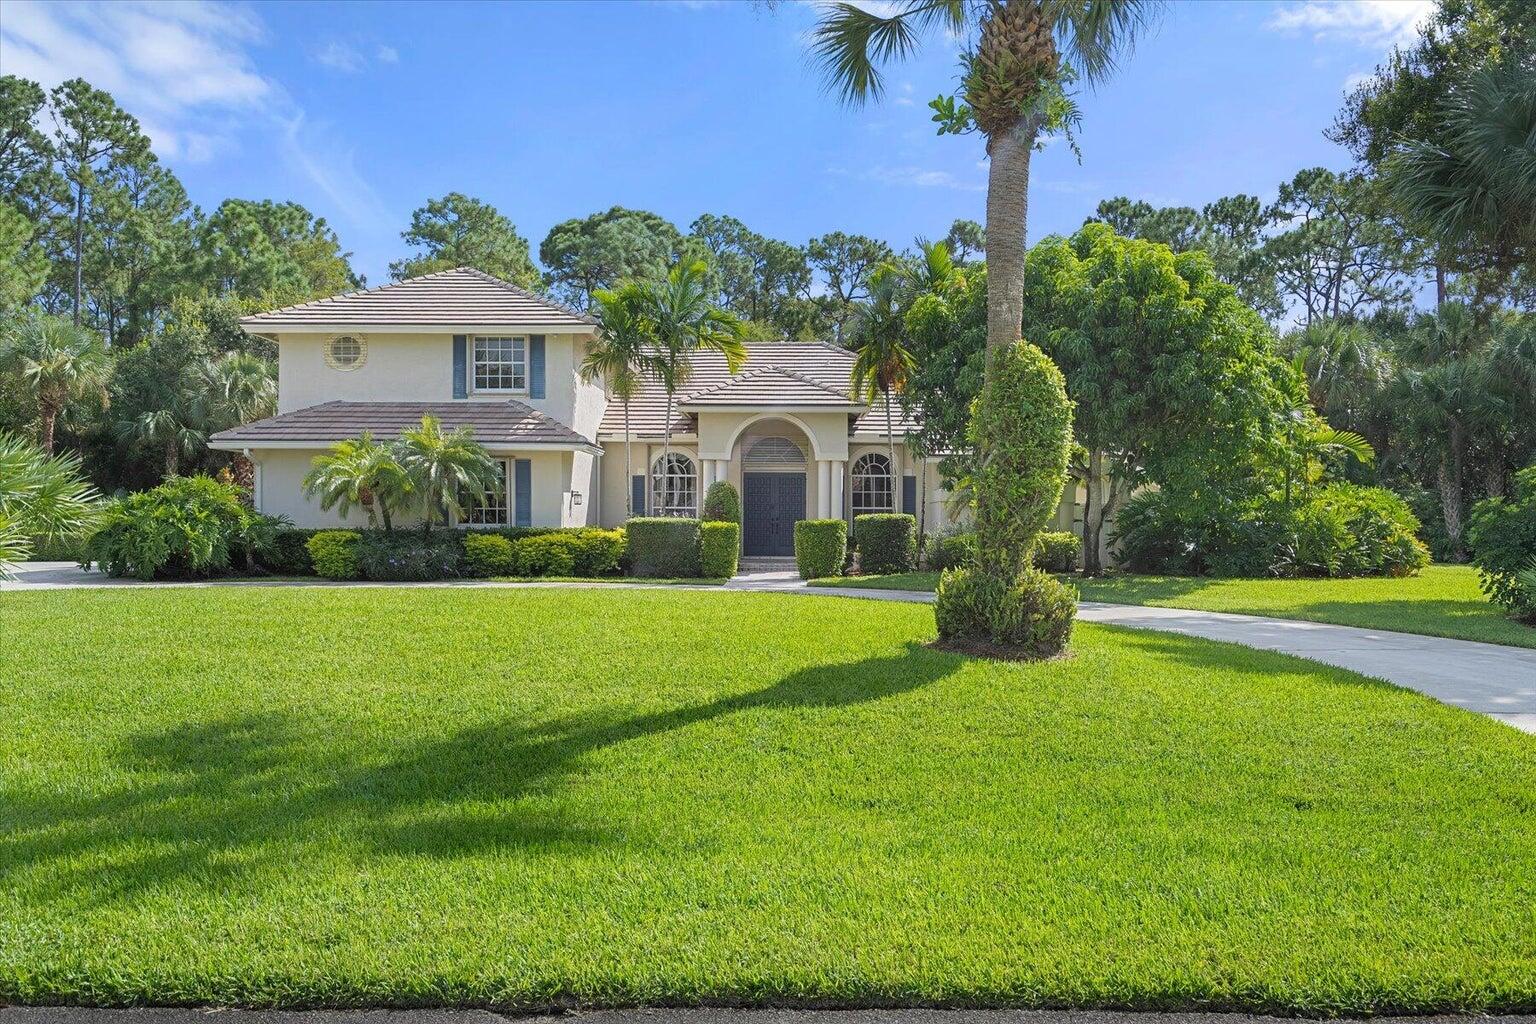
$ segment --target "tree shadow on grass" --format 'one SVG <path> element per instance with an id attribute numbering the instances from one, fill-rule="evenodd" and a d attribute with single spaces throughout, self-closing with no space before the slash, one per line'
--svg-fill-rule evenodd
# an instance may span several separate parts
<path id="1" fill-rule="evenodd" d="M 1123 646 L 1167 663 L 1176 663 L 1196 672 L 1224 672 L 1236 671 L 1283 676 L 1315 673 L 1330 682 L 1343 682 L 1370 688 L 1403 689 L 1397 685 L 1297 655 L 1253 647 L 1242 644 L 1179 633 L 1171 630 L 1157 630 L 1105 623 L 1095 623 L 1095 628 L 1113 631 L 1120 637 Z"/>
<path id="2" fill-rule="evenodd" d="M 15 885 L 19 872 L 42 867 L 26 884 L 104 902 L 134 896 L 146 888 L 195 880 L 199 885 L 238 888 L 257 869 L 302 861 L 308 847 L 448 858 L 503 850 L 527 856 L 569 853 L 604 844 L 640 842 L 607 822 L 576 820 L 529 805 L 538 797 L 577 781 L 593 768 L 594 754 L 630 741 L 656 737 L 752 710 L 838 709 L 910 692 L 952 674 L 965 660 L 913 644 L 897 655 L 803 668 L 761 689 L 698 704 L 629 715 L 583 714 L 538 722 L 510 718 L 381 751 L 383 758 L 364 765 L 286 715 L 273 712 L 182 724 L 130 736 L 116 753 L 119 762 L 143 775 L 106 792 L 74 796 L 0 783 L 0 877 Z"/>

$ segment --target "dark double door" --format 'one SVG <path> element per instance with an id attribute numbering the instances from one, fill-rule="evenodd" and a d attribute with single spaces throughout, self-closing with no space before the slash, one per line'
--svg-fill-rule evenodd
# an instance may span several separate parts
<path id="1" fill-rule="evenodd" d="M 794 556 L 794 524 L 806 517 L 806 478 L 804 473 L 748 472 L 743 474 L 743 554 L 750 557 Z"/>

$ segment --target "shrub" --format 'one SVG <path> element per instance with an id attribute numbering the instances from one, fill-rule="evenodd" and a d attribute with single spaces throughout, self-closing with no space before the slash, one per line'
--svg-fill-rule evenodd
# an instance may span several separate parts
<path id="1" fill-rule="evenodd" d="M 700 540 L 701 544 L 700 558 L 702 575 L 706 578 L 717 579 L 733 577 L 737 572 L 741 527 L 734 521 L 706 521 L 701 524 Z"/>
<path id="2" fill-rule="evenodd" d="M 1420 522 L 1404 499 L 1385 488 L 1336 483 L 1318 490 L 1314 501 L 1337 515 L 1349 536 L 1338 563 L 1338 574 L 1345 576 L 1379 575 L 1406 576 L 1417 572 L 1429 563 L 1429 549 L 1418 537 Z"/>
<path id="3" fill-rule="evenodd" d="M 266 571 L 277 575 L 294 576 L 307 576 L 316 574 L 308 547 L 308 540 L 320 531 L 290 527 L 286 527 L 277 531 L 269 548 L 257 555 L 258 565 Z"/>
<path id="4" fill-rule="evenodd" d="M 881 574 L 907 572 L 914 567 L 916 559 L 916 522 L 913 515 L 882 513 L 860 515 L 855 518 L 853 535 L 858 554 L 860 571 L 869 574 Z"/>
<path id="5" fill-rule="evenodd" d="M 626 525 L 629 555 L 633 574 L 638 577 L 661 578 L 697 578 L 700 573 L 700 523 L 697 519 L 666 517 L 637 517 L 629 520 Z"/>
<path id="6" fill-rule="evenodd" d="M 481 578 L 495 576 L 511 575 L 513 571 L 513 544 L 507 538 L 497 533 L 467 532 L 463 539 L 463 561 L 462 568 L 465 575 Z"/>
<path id="7" fill-rule="evenodd" d="M 620 529 L 581 528 L 564 535 L 571 538 L 573 550 L 573 574 L 581 576 L 598 577 L 616 575 L 620 572 L 626 549 L 626 533 Z"/>
<path id="8" fill-rule="evenodd" d="M 357 531 L 345 530 L 322 530 L 314 533 L 307 542 L 307 548 L 316 574 L 327 579 L 346 580 L 357 579 L 360 574 L 357 551 L 360 535 Z"/>
<path id="9" fill-rule="evenodd" d="M 805 520 L 794 523 L 794 544 L 797 567 L 802 578 L 808 579 L 840 575 L 847 549 L 847 523 L 840 519 Z"/>
<path id="10" fill-rule="evenodd" d="M 531 577 L 552 576 L 571 576 L 576 574 L 576 555 L 574 538 L 567 534 L 552 533 L 524 538 L 511 545 L 512 559 L 512 571 L 515 575 Z"/>
<path id="11" fill-rule="evenodd" d="M 102 525 L 88 540 L 84 557 L 101 565 L 110 576 L 132 575 L 140 579 L 201 577 L 228 570 L 232 551 L 253 515 L 241 502 L 241 489 L 206 476 L 174 477 L 150 491 L 129 495 L 110 504 L 103 514 Z"/>
<path id="12" fill-rule="evenodd" d="M 368 530 L 362 533 L 355 547 L 357 568 L 365 579 L 380 581 L 431 581 L 458 577 L 463 553 L 461 536 L 455 531 L 440 531 L 427 534 L 413 530 L 388 532 Z"/>
<path id="13" fill-rule="evenodd" d="M 740 526 L 742 522 L 742 509 L 740 497 L 736 488 L 727 481 L 722 480 L 712 484 L 706 494 L 702 517 L 704 521 L 722 521 L 733 522 Z"/>
<path id="14" fill-rule="evenodd" d="M 945 571 L 940 577 L 935 600 L 935 616 L 941 643 L 963 650 L 1041 658 L 1058 655 L 1069 642 L 1076 609 L 1077 591 L 1039 569 L 1027 566 L 1013 581 L 980 570 L 965 568 Z"/>
<path id="15" fill-rule="evenodd" d="M 927 567 L 932 570 L 940 571 L 968 566 L 974 562 L 976 553 L 976 538 L 973 532 L 959 532 L 933 538 L 930 543 L 927 555 Z"/>
<path id="16" fill-rule="evenodd" d="M 1077 535 L 1069 531 L 1042 532 L 1037 538 L 1033 558 L 1034 565 L 1047 572 L 1056 573 L 1065 573 L 1075 571 L 1080 564 L 1083 551 L 1083 542 Z"/>
<path id="17" fill-rule="evenodd" d="M 82 562 L 87 559 L 88 538 L 77 536 L 62 535 L 51 537 L 34 537 L 29 540 L 30 550 L 26 560 L 35 562 L 54 561 Z"/>
<path id="18" fill-rule="evenodd" d="M 1468 536 L 1483 592 L 1520 621 L 1536 623 L 1536 465 L 1516 473 L 1512 496 L 1486 499 L 1475 504 L 1469 523 Z"/>

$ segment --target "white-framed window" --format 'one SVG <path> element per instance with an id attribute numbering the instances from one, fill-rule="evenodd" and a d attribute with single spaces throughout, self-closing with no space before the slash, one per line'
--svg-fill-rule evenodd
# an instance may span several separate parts
<path id="1" fill-rule="evenodd" d="M 473 338 L 472 377 L 473 390 L 477 392 L 523 392 L 527 390 L 527 339 L 523 336 L 477 336 Z"/>
<path id="2" fill-rule="evenodd" d="M 464 524 L 471 526 L 504 526 L 511 525 L 511 497 L 509 484 L 508 461 L 498 459 L 497 464 L 500 478 L 497 488 L 485 495 L 483 503 L 466 502 Z"/>
<path id="3" fill-rule="evenodd" d="M 334 369 L 345 371 L 357 369 L 365 362 L 367 353 L 366 342 L 360 335 L 340 335 L 328 339 L 325 351 L 325 358 L 327 365 Z"/>
<path id="4" fill-rule="evenodd" d="M 877 453 L 866 453 L 854 461 L 852 471 L 851 507 L 854 515 L 870 513 L 888 513 L 894 510 L 894 489 L 890 461 L 886 455 Z"/>
<path id="5" fill-rule="evenodd" d="M 673 452 L 665 456 L 658 456 L 652 467 L 652 507 L 654 515 L 663 516 L 690 517 L 697 515 L 697 478 L 694 461 L 685 454 Z"/>

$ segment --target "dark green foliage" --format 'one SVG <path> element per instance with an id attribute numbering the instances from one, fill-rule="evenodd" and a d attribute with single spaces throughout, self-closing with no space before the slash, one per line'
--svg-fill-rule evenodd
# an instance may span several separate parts
<path id="1" fill-rule="evenodd" d="M 740 497 L 738 491 L 730 482 L 722 480 L 712 484 L 706 494 L 702 517 L 704 521 L 724 521 L 736 523 L 739 527 L 742 521 L 742 510 Z"/>
<path id="2" fill-rule="evenodd" d="M 916 522 L 913 516 L 905 514 L 880 513 L 859 515 L 854 520 L 854 542 L 858 555 L 860 572 L 870 574 L 886 574 L 910 571 L 916 564 Z"/>
<path id="3" fill-rule="evenodd" d="M 292 576 L 315 575 L 315 570 L 307 542 L 319 531 L 287 527 L 277 531 L 272 543 L 266 552 L 258 555 L 257 561 L 260 568 L 277 575 Z"/>
<path id="4" fill-rule="evenodd" d="M 1082 540 L 1070 531 L 1042 532 L 1037 538 L 1033 558 L 1034 565 L 1045 571 L 1053 573 L 1065 573 L 1075 571 L 1079 566 L 1083 550 Z"/>
<path id="5" fill-rule="evenodd" d="M 363 578 L 383 582 L 416 582 L 458 578 L 463 552 L 461 535 L 454 531 L 444 531 L 427 534 L 413 530 L 390 532 L 369 530 L 362 532 L 355 548 L 357 567 Z"/>
<path id="6" fill-rule="evenodd" d="M 81 562 L 87 559 L 87 544 L 84 538 L 70 536 L 61 536 L 52 538 L 37 537 L 30 540 L 30 553 L 27 557 L 28 561 L 40 562 L 47 561 L 60 561 Z"/>
<path id="7" fill-rule="evenodd" d="M 1069 642 L 1076 609 L 1077 591 L 1035 567 L 1027 567 L 1011 580 L 968 567 L 943 572 L 936 591 L 935 614 L 940 641 L 955 648 L 1031 658 L 1051 657 L 1061 653 Z"/>
<path id="8" fill-rule="evenodd" d="M 665 517 L 637 517 L 627 521 L 626 530 L 633 575 L 640 577 L 663 578 L 691 578 L 700 576 L 700 523 L 697 519 Z"/>
<path id="9" fill-rule="evenodd" d="M 711 579 L 726 579 L 734 576 L 737 570 L 741 528 L 735 521 L 706 521 L 701 524 L 701 569 L 703 577 Z"/>
<path id="10" fill-rule="evenodd" d="M 797 567 L 802 578 L 811 579 L 841 575 L 848 549 L 847 522 L 841 519 L 805 520 L 794 523 L 794 542 Z"/>
<path id="11" fill-rule="evenodd" d="M 975 534 L 967 531 L 950 534 L 934 538 L 930 541 L 926 555 L 926 568 L 938 571 L 963 567 L 974 563 L 976 552 L 976 541 Z"/>
<path id="12" fill-rule="evenodd" d="M 1513 497 L 1491 498 L 1478 503 L 1474 508 L 1470 523 L 1469 535 L 1483 593 L 1519 620 L 1536 623 L 1536 465 L 1516 473 Z"/>
<path id="13" fill-rule="evenodd" d="M 173 478 L 153 489 L 119 499 L 106 507 L 101 526 L 89 539 L 85 555 L 114 577 L 133 575 L 140 579 L 205 577 L 229 569 L 232 551 L 253 514 L 241 504 L 241 490 L 204 476 Z"/>
<path id="14" fill-rule="evenodd" d="M 312 535 L 306 544 L 316 574 L 327 579 L 347 580 L 356 579 L 360 576 L 357 551 L 360 535 L 356 530 L 321 530 Z"/>
<path id="15" fill-rule="evenodd" d="M 462 570 L 465 575 L 479 578 L 512 574 L 513 556 L 512 542 L 497 533 L 471 531 L 464 534 Z"/>
<path id="16" fill-rule="evenodd" d="M 570 535 L 553 533 L 523 539 L 512 545 L 512 570 L 515 575 L 531 577 L 552 576 L 571 576 L 576 574 L 575 541 Z"/>

